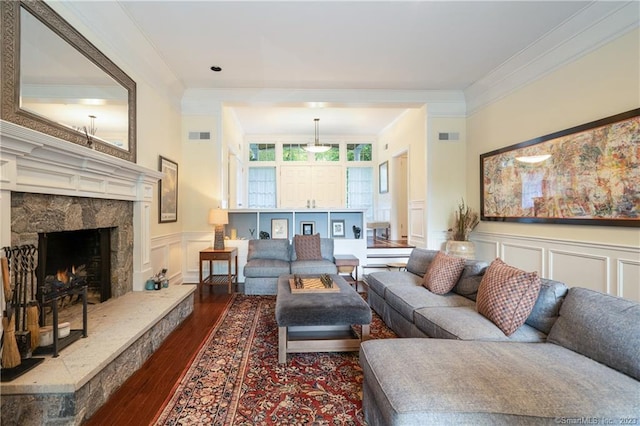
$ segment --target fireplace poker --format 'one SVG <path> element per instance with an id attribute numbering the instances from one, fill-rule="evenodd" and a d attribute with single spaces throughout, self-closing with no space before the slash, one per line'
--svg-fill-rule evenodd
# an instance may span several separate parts
<path id="1" fill-rule="evenodd" d="M 35 256 L 37 252 L 35 245 L 28 245 L 28 251 L 29 255 L 28 260 L 28 269 L 30 281 L 30 288 L 31 292 L 29 301 L 26 308 L 27 314 L 27 323 L 26 321 L 27 328 L 30 332 L 31 336 L 31 349 L 32 351 L 38 347 L 40 342 L 39 313 L 39 305 L 36 299 L 35 288 Z"/>

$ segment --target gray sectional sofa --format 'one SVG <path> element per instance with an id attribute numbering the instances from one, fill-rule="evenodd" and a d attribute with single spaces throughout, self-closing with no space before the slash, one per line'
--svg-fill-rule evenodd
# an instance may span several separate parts
<path id="1" fill-rule="evenodd" d="M 506 336 L 496 325 L 476 311 L 475 298 L 488 262 L 468 260 L 456 285 L 449 294 L 439 295 L 429 292 L 421 283 L 428 267 L 439 251 L 415 248 L 409 257 L 405 271 L 382 271 L 369 274 L 365 279 L 369 287 L 368 296 L 369 304 L 381 317 L 388 326 L 401 337 L 429 337 L 468 340 L 544 342 L 551 326 L 557 317 L 562 300 L 567 292 L 567 286 L 561 282 L 543 279 L 539 297 L 529 317 L 523 326 L 510 336 Z"/>
<path id="2" fill-rule="evenodd" d="M 325 238 L 320 238 L 320 247 L 322 259 L 312 260 L 299 260 L 296 254 L 295 243 L 291 243 L 285 239 L 249 240 L 247 262 L 244 267 L 243 272 L 245 277 L 244 290 L 245 294 L 254 295 L 277 295 L 277 288 L 278 276 L 286 274 L 320 274 L 324 273 L 333 274 L 337 273 L 334 257 L 334 244 L 333 239 Z"/>
<path id="3" fill-rule="evenodd" d="M 369 425 L 480 424 L 620 424 L 626 420 L 638 424 L 640 416 L 640 303 L 576 287 L 569 289 L 558 281 L 544 280 L 533 310 L 523 326 L 508 337 L 488 320 L 475 311 L 475 296 L 487 263 L 469 261 L 452 292 L 441 296 L 433 294 L 421 286 L 421 279 L 436 251 L 415 249 L 408 262 L 406 272 L 375 272 L 367 277 L 370 305 L 398 335 L 410 338 L 370 340 L 361 344 L 360 361 L 364 373 L 363 392 L 363 409 Z"/>

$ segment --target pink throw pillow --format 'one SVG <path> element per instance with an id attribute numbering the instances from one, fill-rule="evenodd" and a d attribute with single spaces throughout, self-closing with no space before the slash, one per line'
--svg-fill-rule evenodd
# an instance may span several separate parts
<path id="1" fill-rule="evenodd" d="M 312 235 L 294 235 L 294 243 L 297 260 L 322 260 L 320 234 L 314 234 Z"/>
<path id="2" fill-rule="evenodd" d="M 478 312 L 490 320 L 508 336 L 514 333 L 526 320 L 530 314 L 537 299 L 541 286 L 541 280 L 536 272 L 527 272 L 508 265 L 499 259 L 495 259 L 488 267 L 478 289 L 476 304 Z"/>
<path id="3" fill-rule="evenodd" d="M 464 268 L 466 262 L 464 258 L 449 255 L 443 252 L 438 252 L 429 266 L 423 280 L 423 286 L 433 293 L 442 295 L 451 291 L 456 284 Z"/>

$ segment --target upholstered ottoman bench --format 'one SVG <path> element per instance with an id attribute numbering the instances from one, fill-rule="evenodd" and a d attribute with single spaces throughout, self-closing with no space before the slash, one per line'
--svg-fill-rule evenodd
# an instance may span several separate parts
<path id="1" fill-rule="evenodd" d="M 372 316 L 370 307 L 358 293 L 339 275 L 331 275 L 340 291 L 328 293 L 319 292 L 299 293 L 292 293 L 289 281 L 294 275 L 281 275 L 278 280 L 278 286 L 275 315 L 279 330 L 279 352 L 278 359 L 279 363 L 286 363 L 287 353 L 359 351 L 360 343 L 368 339 Z M 353 331 L 352 326 L 357 324 L 363 326 L 360 337 Z"/>

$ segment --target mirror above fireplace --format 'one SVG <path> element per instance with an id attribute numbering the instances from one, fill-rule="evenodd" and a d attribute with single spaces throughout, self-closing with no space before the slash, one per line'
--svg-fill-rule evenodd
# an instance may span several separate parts
<path id="1" fill-rule="evenodd" d="M 2 1 L 2 100 L 0 118 L 7 121 L 132 162 L 136 161 L 136 83 L 43 1 L 38 0 Z"/>

